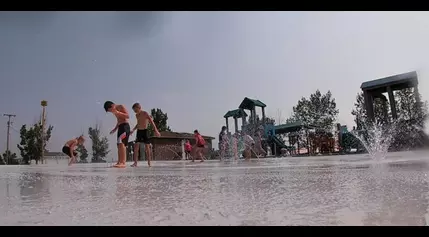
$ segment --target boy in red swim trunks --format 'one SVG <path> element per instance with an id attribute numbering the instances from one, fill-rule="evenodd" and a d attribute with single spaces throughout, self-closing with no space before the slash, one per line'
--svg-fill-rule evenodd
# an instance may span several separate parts
<path id="1" fill-rule="evenodd" d="M 205 147 L 205 141 L 203 137 L 199 134 L 198 130 L 196 130 L 194 131 L 194 135 L 196 142 L 196 154 L 201 160 L 201 162 L 204 162 L 203 151 L 203 150 Z M 194 155 L 192 158 L 192 162 L 196 161 L 195 160 Z"/>
<path id="2" fill-rule="evenodd" d="M 118 163 L 113 167 L 120 168 L 126 168 L 126 147 L 127 147 L 130 134 L 130 126 L 128 121 L 129 117 L 128 111 L 126 110 L 125 106 L 121 105 L 117 105 L 110 101 L 106 101 L 104 104 L 104 108 L 106 112 L 110 112 L 115 115 L 117 119 L 117 123 L 113 130 L 109 133 L 112 134 L 117 131 L 117 136 L 118 158 Z"/>

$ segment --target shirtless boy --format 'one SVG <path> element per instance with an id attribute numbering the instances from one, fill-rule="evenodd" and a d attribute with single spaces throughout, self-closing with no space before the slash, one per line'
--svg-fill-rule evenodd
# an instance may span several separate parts
<path id="1" fill-rule="evenodd" d="M 84 135 L 82 135 L 77 138 L 72 139 L 66 142 L 62 149 L 62 152 L 71 158 L 69 164 L 69 166 L 76 161 L 76 158 L 77 154 L 76 149 L 78 146 L 79 145 L 83 145 L 83 144 L 85 140 L 83 136 Z"/>
<path id="2" fill-rule="evenodd" d="M 131 132 L 130 135 L 134 133 L 135 130 L 137 130 L 136 138 L 134 146 L 134 163 L 132 167 L 137 167 L 137 157 L 139 153 L 140 143 L 145 143 L 145 152 L 147 159 L 149 168 L 151 165 L 151 156 L 152 154 L 151 149 L 148 132 L 148 123 L 150 123 L 154 129 L 155 136 L 159 137 L 160 134 L 150 115 L 145 111 L 143 111 L 139 103 L 135 103 L 132 107 L 133 110 L 136 114 L 137 123 Z"/>
<path id="3" fill-rule="evenodd" d="M 114 129 L 109 133 L 112 134 L 117 131 L 117 136 L 118 158 L 118 163 L 113 167 L 120 168 L 126 168 L 126 148 L 128 144 L 128 140 L 130 135 L 130 126 L 128 122 L 129 115 L 126 109 L 123 105 L 117 105 L 110 101 L 106 101 L 104 104 L 104 108 L 106 112 L 110 112 L 115 115 L 117 119 L 117 123 Z"/>

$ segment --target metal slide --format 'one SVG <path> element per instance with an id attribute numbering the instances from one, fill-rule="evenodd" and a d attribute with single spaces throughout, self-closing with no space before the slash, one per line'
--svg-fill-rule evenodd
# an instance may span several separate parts
<path id="1" fill-rule="evenodd" d="M 273 141 L 276 145 L 277 147 L 281 149 L 282 148 L 287 148 L 287 147 L 284 142 L 283 143 L 280 139 L 275 136 L 271 136 L 271 137 Z"/>

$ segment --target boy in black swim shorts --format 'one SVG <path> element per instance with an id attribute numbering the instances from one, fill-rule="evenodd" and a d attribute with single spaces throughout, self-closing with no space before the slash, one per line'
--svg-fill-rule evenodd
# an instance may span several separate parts
<path id="1" fill-rule="evenodd" d="M 79 145 L 83 145 L 83 144 L 85 140 L 83 136 L 84 135 L 82 135 L 77 138 L 72 139 L 66 142 L 62 149 L 62 152 L 67 155 L 70 159 L 69 166 L 76 161 L 76 156 L 78 155 L 76 151 L 77 146 Z"/>
<path id="2" fill-rule="evenodd" d="M 132 167 L 137 167 L 137 157 L 139 153 L 140 143 L 145 143 L 145 154 L 148 162 L 148 166 L 151 167 L 151 161 L 152 155 L 150 141 L 148 131 L 148 123 L 150 123 L 154 129 L 155 136 L 159 137 L 160 135 L 156 126 L 151 117 L 147 112 L 142 110 L 140 103 L 136 103 L 131 107 L 136 114 L 137 123 L 131 132 L 131 135 L 136 129 L 137 131 L 136 138 L 134 146 L 134 163 Z"/>
<path id="3" fill-rule="evenodd" d="M 127 147 L 130 134 L 130 127 L 128 122 L 129 116 L 128 112 L 123 105 L 117 105 L 110 101 L 106 101 L 104 104 L 104 108 L 106 112 L 110 112 L 115 115 L 117 119 L 117 123 L 114 129 L 109 133 L 112 134 L 118 132 L 117 138 L 118 154 L 118 163 L 113 167 L 120 168 L 126 168 L 126 147 Z"/>

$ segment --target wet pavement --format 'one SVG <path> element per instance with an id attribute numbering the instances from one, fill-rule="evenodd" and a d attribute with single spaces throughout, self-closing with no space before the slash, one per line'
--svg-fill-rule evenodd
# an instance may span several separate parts
<path id="1" fill-rule="evenodd" d="M 149 169 L 143 161 L 139 167 L 122 169 L 108 168 L 106 164 L 78 164 L 71 167 L 51 161 L 47 165 L 19 166 L 0 166 L 0 225 L 425 225 L 429 218 L 428 214 L 429 198 L 429 156 L 425 153 L 391 153 L 386 160 L 375 162 L 366 155 L 320 157 L 280 158 L 233 162 L 208 161 L 203 163 L 184 161 L 153 162 L 154 167 Z"/>

